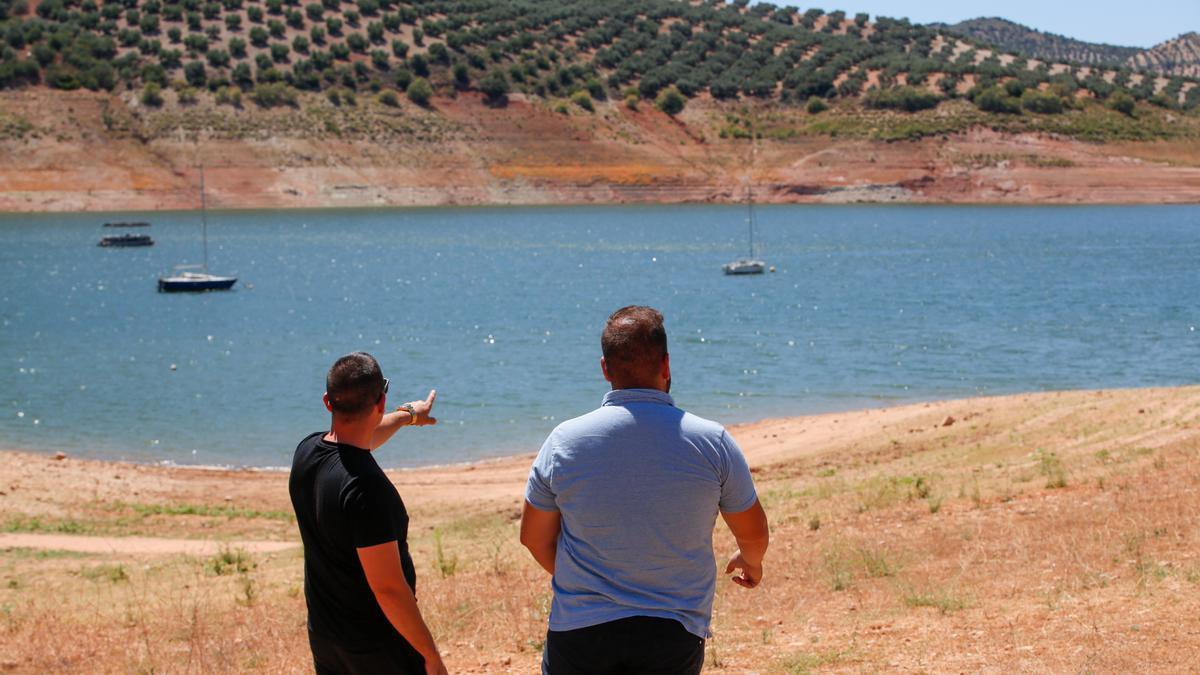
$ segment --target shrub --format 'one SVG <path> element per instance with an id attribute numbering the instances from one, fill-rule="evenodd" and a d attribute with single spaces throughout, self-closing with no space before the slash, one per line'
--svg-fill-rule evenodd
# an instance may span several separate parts
<path id="1" fill-rule="evenodd" d="M 809 114 L 818 114 L 828 109 L 828 106 L 824 99 L 816 96 L 811 96 L 806 103 L 806 109 Z"/>
<path id="2" fill-rule="evenodd" d="M 1132 117 L 1135 110 L 1135 100 L 1130 94 L 1124 91 L 1117 91 L 1109 96 L 1106 103 L 1113 110 Z"/>
<path id="3" fill-rule="evenodd" d="M 261 108 L 272 108 L 285 105 L 295 107 L 297 103 L 297 92 L 285 83 L 281 82 L 261 84 L 256 85 L 250 94 L 251 100 Z"/>
<path id="4" fill-rule="evenodd" d="M 571 95 L 570 99 L 572 103 L 589 112 L 594 112 L 595 108 L 591 96 L 585 91 L 578 91 Z"/>
<path id="5" fill-rule="evenodd" d="M 878 109 L 897 109 L 912 112 L 936 107 L 942 100 L 940 96 L 927 90 L 906 86 L 902 86 L 884 90 L 876 89 L 869 92 L 865 98 L 864 102 L 867 107 Z"/>
<path id="6" fill-rule="evenodd" d="M 462 63 L 456 63 L 452 69 L 452 73 L 456 89 L 464 90 L 468 88 L 470 84 L 470 72 L 468 66 Z"/>
<path id="7" fill-rule="evenodd" d="M 987 112 L 1011 114 L 1019 114 L 1021 110 L 1020 100 L 1010 96 L 1004 88 L 999 86 L 992 86 L 977 93 L 974 100 L 979 109 Z"/>
<path id="8" fill-rule="evenodd" d="M 407 68 L 398 68 L 394 74 L 394 82 L 398 89 L 407 91 L 408 86 L 413 82 L 413 74 Z"/>
<path id="9" fill-rule="evenodd" d="M 241 108 L 242 93 L 239 88 L 231 86 L 226 86 L 218 89 L 216 93 L 216 103 L 224 105 L 229 105 L 235 108 Z"/>
<path id="10" fill-rule="evenodd" d="M 656 99 L 656 105 L 659 110 L 668 115 L 673 116 L 677 115 L 682 112 L 686 104 L 686 98 L 674 87 L 669 87 L 661 92 Z"/>
<path id="11" fill-rule="evenodd" d="M 160 85 L 152 82 L 145 85 L 141 95 L 141 103 L 146 106 L 151 107 L 159 107 L 163 104 L 162 89 Z"/>
<path id="12" fill-rule="evenodd" d="M 379 96 L 380 103 L 389 107 L 399 107 L 399 99 L 395 92 L 391 90 L 384 90 Z"/>
<path id="13" fill-rule="evenodd" d="M 245 40 L 235 37 L 230 39 L 228 44 L 230 53 L 232 57 L 240 60 L 246 58 L 247 55 L 246 44 Z"/>
<path id="14" fill-rule="evenodd" d="M 479 82 L 479 89 L 485 96 L 488 102 L 495 103 L 503 101 L 511 89 L 508 80 L 502 71 L 498 69 L 493 69 L 486 74 Z"/>
<path id="15" fill-rule="evenodd" d="M 412 71 L 418 76 L 423 77 L 427 77 L 430 74 L 428 61 L 424 55 L 416 54 L 409 61 Z"/>
<path id="16" fill-rule="evenodd" d="M 450 62 L 449 51 L 443 43 L 434 43 L 429 46 L 428 50 L 429 58 L 435 63 L 439 63 L 447 66 Z"/>
<path id="17" fill-rule="evenodd" d="M 1042 114 L 1058 114 L 1063 112 L 1063 104 L 1060 97 L 1050 92 L 1043 92 L 1033 89 L 1026 89 L 1021 97 L 1022 107 L 1031 112 Z"/>
<path id="18" fill-rule="evenodd" d="M 177 100 L 182 105 L 191 105 L 197 103 L 197 89 L 190 87 L 183 87 L 177 91 Z"/>
<path id="19" fill-rule="evenodd" d="M 432 88 L 428 81 L 423 78 L 417 78 L 412 81 L 406 89 L 406 96 L 414 103 L 423 107 L 428 105 L 433 94 Z"/>
<path id="20" fill-rule="evenodd" d="M 202 62 L 194 61 L 188 63 L 184 68 L 185 77 L 190 86 L 199 88 L 204 86 L 207 81 L 207 75 L 205 67 Z"/>

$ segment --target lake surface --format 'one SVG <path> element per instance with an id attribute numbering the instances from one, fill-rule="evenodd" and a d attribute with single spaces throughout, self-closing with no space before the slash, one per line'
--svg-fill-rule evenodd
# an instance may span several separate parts
<path id="1" fill-rule="evenodd" d="M 402 430 L 380 455 L 383 465 L 404 466 L 462 461 L 535 450 L 555 423 L 595 408 L 608 387 L 599 373 L 599 333 L 608 314 L 624 304 L 651 304 L 666 314 L 677 403 L 725 423 L 916 401 L 1037 390 L 1191 384 L 1200 382 L 1200 207 L 1054 207 L 778 206 L 757 210 L 762 254 L 779 271 L 758 277 L 723 277 L 719 265 L 745 252 L 743 207 L 663 206 L 223 212 L 209 214 L 210 268 L 240 276 L 234 292 L 193 295 L 158 294 L 155 279 L 177 262 L 198 262 L 202 246 L 197 213 L 0 215 L 0 446 L 107 458 L 244 466 L 287 466 L 298 439 L 329 424 L 321 399 L 325 370 L 339 354 L 360 349 L 376 354 L 391 382 L 392 406 L 438 389 L 437 427 Z M 152 249 L 98 249 L 102 221 L 151 220 Z"/>

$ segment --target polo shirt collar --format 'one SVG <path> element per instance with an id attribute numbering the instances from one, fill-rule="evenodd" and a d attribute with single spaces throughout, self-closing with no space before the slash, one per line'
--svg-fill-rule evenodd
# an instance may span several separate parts
<path id="1" fill-rule="evenodd" d="M 667 393 L 653 389 L 620 389 L 608 392 L 604 397 L 602 405 L 607 406 L 611 405 L 620 406 L 632 403 L 656 403 L 670 406 L 674 406 L 673 398 Z"/>

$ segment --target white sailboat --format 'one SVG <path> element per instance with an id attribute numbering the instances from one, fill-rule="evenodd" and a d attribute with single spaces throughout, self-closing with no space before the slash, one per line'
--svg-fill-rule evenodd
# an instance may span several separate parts
<path id="1" fill-rule="evenodd" d="M 751 275 L 764 273 L 766 266 L 764 261 L 756 257 L 754 243 L 755 213 L 754 215 L 753 182 L 752 171 L 756 157 L 756 140 L 757 134 L 756 125 L 752 124 L 750 129 L 751 135 L 751 150 L 750 169 L 747 176 L 747 187 L 746 194 L 747 202 L 748 256 L 737 259 L 722 266 L 725 275 Z"/>
<path id="2" fill-rule="evenodd" d="M 198 292 L 231 289 L 238 277 L 222 276 L 210 274 L 208 270 L 207 227 L 205 190 L 203 167 L 200 167 L 200 188 L 203 243 L 203 265 L 176 265 L 172 275 L 158 278 L 158 291 L 163 292 Z"/>
<path id="3" fill-rule="evenodd" d="M 721 267 L 726 275 L 737 275 L 760 274 L 764 273 L 766 266 L 765 262 L 755 256 L 754 241 L 754 226 L 755 226 L 753 197 L 752 192 L 752 184 L 747 182 L 747 215 L 749 255 L 726 264 Z"/>

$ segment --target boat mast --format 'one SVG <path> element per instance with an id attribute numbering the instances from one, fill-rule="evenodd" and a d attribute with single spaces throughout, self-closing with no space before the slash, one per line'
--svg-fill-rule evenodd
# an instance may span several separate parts
<path id="1" fill-rule="evenodd" d="M 203 166 L 201 165 L 199 169 L 200 173 L 200 188 L 201 208 L 202 226 L 203 248 L 203 271 L 206 275 L 208 271 L 207 263 L 208 259 L 207 242 L 207 227 L 206 210 L 205 187 Z"/>
<path id="2" fill-rule="evenodd" d="M 748 172 L 747 195 L 747 219 L 749 234 L 749 258 L 754 259 L 754 244 L 753 240 L 754 232 L 754 222 L 753 195 L 752 191 L 753 181 L 753 177 L 752 173 L 756 157 L 756 126 L 752 119 L 751 124 L 751 157 L 750 166 Z"/>

